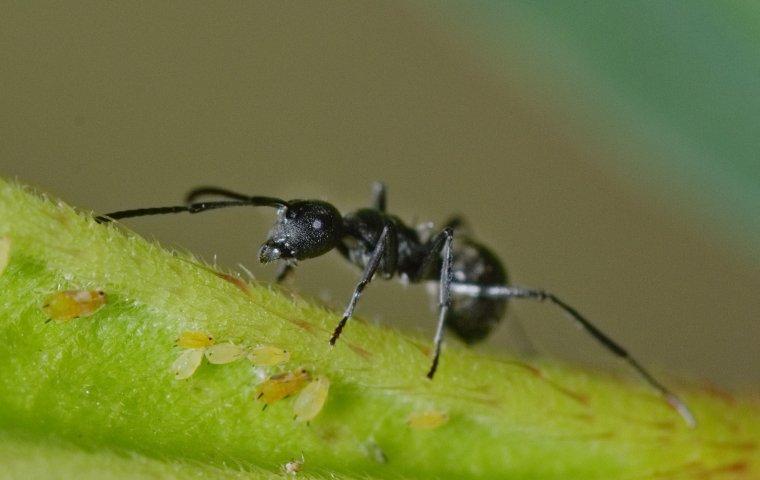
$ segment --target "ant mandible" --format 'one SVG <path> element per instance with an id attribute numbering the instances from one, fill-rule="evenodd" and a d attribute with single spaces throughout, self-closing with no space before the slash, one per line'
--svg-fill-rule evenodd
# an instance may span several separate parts
<path id="1" fill-rule="evenodd" d="M 388 280 L 397 275 L 403 280 L 413 283 L 437 281 L 438 316 L 432 361 L 426 377 L 432 379 L 438 367 L 445 326 L 470 345 L 486 337 L 505 314 L 508 299 L 530 299 L 554 304 L 575 320 L 579 325 L 611 353 L 624 360 L 635 370 L 674 407 L 689 425 L 695 425 L 695 419 L 686 405 L 655 378 L 625 349 L 596 327 L 575 309 L 552 293 L 539 289 L 518 287 L 509 284 L 507 274 L 499 259 L 487 248 L 457 231 L 462 222 L 458 217 L 451 218 L 437 235 L 424 234 L 404 224 L 402 220 L 386 212 L 386 189 L 380 182 L 374 184 L 372 206 L 342 216 L 335 206 L 320 200 L 284 200 L 274 197 L 245 195 L 218 187 L 199 187 L 188 193 L 185 205 L 119 211 L 96 217 L 99 223 L 125 218 L 185 212 L 198 213 L 221 208 L 240 206 L 265 206 L 277 209 L 277 219 L 266 241 L 259 250 L 259 259 L 263 263 L 282 261 L 276 280 L 282 282 L 293 270 L 297 261 L 321 256 L 336 248 L 344 258 L 364 271 L 343 314 L 329 341 L 334 346 L 352 314 L 362 293 L 376 273 Z M 227 200 L 198 201 L 207 196 L 223 197 Z M 458 240 L 454 243 L 455 232 Z"/>

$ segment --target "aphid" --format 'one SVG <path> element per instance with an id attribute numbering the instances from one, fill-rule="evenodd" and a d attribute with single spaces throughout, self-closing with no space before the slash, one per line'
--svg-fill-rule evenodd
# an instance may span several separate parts
<path id="1" fill-rule="evenodd" d="M 183 331 L 176 341 L 176 345 L 183 348 L 205 348 L 214 345 L 214 340 L 213 336 L 205 332 L 199 331 Z"/>
<path id="2" fill-rule="evenodd" d="M 176 381 L 186 379 L 192 376 L 200 365 L 203 358 L 204 350 L 197 348 L 184 349 L 172 365 L 171 369 L 175 376 Z"/>
<path id="3" fill-rule="evenodd" d="M 303 469 L 303 465 L 305 461 L 303 455 L 302 456 L 301 460 L 292 460 L 282 465 L 282 470 L 284 474 L 294 476 L 298 473 Z"/>
<path id="4" fill-rule="evenodd" d="M 233 362 L 243 357 L 245 353 L 245 349 L 230 342 L 220 344 L 216 344 L 213 336 L 207 332 L 199 331 L 183 331 L 176 341 L 176 345 L 184 349 L 172 365 L 171 369 L 175 375 L 175 379 L 180 380 L 188 378 L 193 375 L 202 362 L 204 355 L 210 364 L 224 364 Z"/>
<path id="5" fill-rule="evenodd" d="M 445 326 L 468 343 L 474 343 L 486 337 L 506 313 L 508 300 L 527 299 L 554 304 L 611 353 L 626 361 L 640 376 L 677 410 L 689 425 L 695 425 L 694 417 L 683 402 L 658 381 L 624 348 L 588 320 L 581 313 L 554 294 L 541 289 L 511 286 L 506 271 L 498 257 L 482 244 L 468 237 L 460 228 L 464 221 L 458 217 L 451 217 L 437 234 L 408 226 L 399 218 L 386 212 L 386 190 L 380 182 L 374 185 L 372 205 L 343 216 L 332 204 L 318 200 L 285 200 L 275 197 L 251 196 L 216 187 L 203 187 L 191 190 L 184 205 L 118 211 L 95 218 L 99 222 L 150 215 L 186 212 L 194 214 L 215 209 L 238 206 L 262 206 L 275 208 L 278 212 L 276 222 L 258 252 L 261 263 L 282 262 L 277 274 L 278 283 L 292 273 L 297 261 L 320 256 L 335 249 L 348 261 L 363 270 L 340 321 L 329 339 L 331 346 L 336 343 L 365 288 L 375 276 L 386 279 L 396 276 L 408 282 L 433 284 L 438 306 L 438 315 L 431 361 L 427 376 L 432 379 L 438 367 Z M 207 196 L 214 196 L 225 200 L 198 201 Z"/>
<path id="6" fill-rule="evenodd" d="M 231 343 L 224 343 L 220 344 L 216 344 L 205 348 L 204 352 L 207 360 L 212 364 L 227 364 L 238 360 L 244 356 L 246 350 L 242 347 Z"/>
<path id="7" fill-rule="evenodd" d="M 8 264 L 10 256 L 11 241 L 9 237 L 0 237 L 0 275 L 3 273 Z"/>
<path id="8" fill-rule="evenodd" d="M 290 355 L 288 351 L 271 345 L 263 345 L 252 348 L 247 357 L 254 366 L 275 366 L 289 361 Z"/>
<path id="9" fill-rule="evenodd" d="M 322 375 L 319 375 L 303 389 L 295 400 L 293 407 L 296 421 L 303 422 L 308 422 L 317 416 L 322 409 L 327 399 L 330 383 L 328 378 Z"/>
<path id="10" fill-rule="evenodd" d="M 46 298 L 42 307 L 44 312 L 48 317 L 47 322 L 53 320 L 59 323 L 64 323 L 76 318 L 89 316 L 93 314 L 105 305 L 106 301 L 106 294 L 101 290 L 71 290 L 67 291 L 62 291 L 52 294 Z"/>
<path id="11" fill-rule="evenodd" d="M 302 389 L 310 381 L 310 375 L 304 368 L 300 368 L 293 371 L 279 374 L 270 377 L 258 385 L 256 392 L 256 398 L 267 405 L 270 405 L 280 400 L 296 393 Z"/>
<path id="12" fill-rule="evenodd" d="M 448 414 L 445 412 L 433 410 L 426 410 L 428 411 L 414 412 L 407 417 L 407 424 L 410 428 L 419 429 L 434 429 L 439 427 L 448 422 L 449 418 Z"/>

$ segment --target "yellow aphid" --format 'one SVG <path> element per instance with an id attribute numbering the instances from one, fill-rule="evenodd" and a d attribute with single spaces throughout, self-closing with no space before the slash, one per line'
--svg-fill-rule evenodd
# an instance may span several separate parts
<path id="1" fill-rule="evenodd" d="M 419 429 L 432 429 L 437 428 L 448 422 L 449 418 L 448 414 L 445 412 L 430 410 L 428 411 L 412 413 L 407 419 L 407 424 L 410 428 Z"/>
<path id="2" fill-rule="evenodd" d="M 203 356 L 203 349 L 185 349 L 179 356 L 172 365 L 171 369 L 175 376 L 175 379 L 180 380 L 188 378 L 193 375 L 201 363 Z"/>
<path id="3" fill-rule="evenodd" d="M 296 399 L 293 406 L 296 421 L 303 422 L 308 422 L 317 416 L 322 409 L 327 398 L 330 384 L 328 377 L 319 375 L 303 389 Z"/>
<path id="4" fill-rule="evenodd" d="M 222 344 L 217 344 L 207 347 L 204 352 L 207 360 L 212 364 L 227 364 L 239 360 L 245 354 L 245 350 L 243 347 L 230 343 L 220 343 Z"/>
<path id="5" fill-rule="evenodd" d="M 272 376 L 267 379 L 257 387 L 256 398 L 268 405 L 272 404 L 301 390 L 310 379 L 309 373 L 303 367 L 296 370 Z"/>
<path id="6" fill-rule="evenodd" d="M 278 347 L 267 345 L 254 347 L 248 355 L 248 358 L 254 366 L 272 366 L 281 364 L 289 361 L 290 357 L 289 352 Z"/>
<path id="7" fill-rule="evenodd" d="M 10 253 L 11 241 L 9 237 L 0 237 L 0 274 L 2 274 L 6 267 L 8 263 L 10 257 Z"/>
<path id="8" fill-rule="evenodd" d="M 69 290 L 55 293 L 47 297 L 42 307 L 43 310 L 50 320 L 54 320 L 61 323 L 69 321 L 75 318 L 84 317 L 91 315 L 101 308 L 106 303 L 106 296 L 104 292 L 100 290 Z"/>
<path id="9" fill-rule="evenodd" d="M 177 346 L 184 348 L 195 349 L 203 349 L 211 346 L 214 344 L 214 340 L 213 336 L 205 332 L 199 331 L 186 331 L 181 333 L 179 338 L 176 341 Z"/>

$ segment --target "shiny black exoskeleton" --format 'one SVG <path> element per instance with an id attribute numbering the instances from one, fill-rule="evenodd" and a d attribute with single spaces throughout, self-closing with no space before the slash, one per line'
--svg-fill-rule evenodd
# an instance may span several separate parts
<path id="1" fill-rule="evenodd" d="M 448 327 L 467 343 L 474 343 L 486 337 L 505 314 L 508 300 L 514 298 L 524 298 L 550 302 L 568 314 L 586 331 L 612 353 L 625 360 L 680 413 L 689 424 L 694 425 L 694 418 L 686 406 L 647 371 L 620 345 L 598 329 L 576 310 L 553 294 L 542 290 L 509 286 L 507 273 L 498 258 L 484 246 L 462 234 L 458 228 L 462 221 L 456 218 L 450 220 L 439 232 L 431 234 L 408 226 L 400 219 L 386 212 L 386 193 L 383 185 L 377 182 L 374 189 L 372 206 L 342 216 L 336 208 L 327 202 L 316 200 L 284 200 L 274 197 L 250 196 L 215 187 L 203 187 L 191 190 L 184 205 L 120 211 L 97 217 L 99 222 L 149 215 L 185 212 L 194 213 L 235 206 L 266 206 L 277 208 L 277 220 L 259 251 L 259 258 L 262 263 L 281 261 L 277 282 L 282 281 L 293 270 L 297 261 L 320 256 L 334 249 L 363 272 L 347 306 L 329 341 L 333 346 L 341 334 L 363 291 L 376 274 L 386 279 L 398 277 L 411 283 L 437 282 L 436 294 L 439 310 L 432 360 L 427 376 L 432 379 L 438 367 L 444 328 Z M 198 201 L 205 196 L 222 197 L 226 200 Z"/>

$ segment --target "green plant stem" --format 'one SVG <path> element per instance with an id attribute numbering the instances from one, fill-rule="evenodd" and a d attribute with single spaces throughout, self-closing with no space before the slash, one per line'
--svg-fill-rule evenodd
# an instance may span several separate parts
<path id="1" fill-rule="evenodd" d="M 594 479 L 699 478 L 757 478 L 760 474 L 760 409 L 755 401 L 691 389 L 683 395 L 700 424 L 691 430 L 671 408 L 644 385 L 544 362 L 529 365 L 513 359 L 485 355 L 451 344 L 445 349 L 439 373 L 432 383 L 424 377 L 429 358 L 428 343 L 389 329 L 352 320 L 335 348 L 328 347 L 329 334 L 339 317 L 321 306 L 273 286 L 230 281 L 191 257 L 167 251 L 113 225 L 101 225 L 61 203 L 54 203 L 0 180 L 0 235 L 11 238 L 11 260 L 0 278 L 0 431 L 0 458 L 11 457 L 28 472 L 69 457 L 82 462 L 65 465 L 86 470 L 94 463 L 111 468 L 112 478 L 127 478 L 130 461 L 169 473 L 194 468 L 209 475 L 262 478 L 261 472 L 279 472 L 283 463 L 304 457 L 303 478 L 488 478 Z M 225 365 L 204 364 L 187 380 L 175 380 L 169 368 L 181 351 L 173 344 L 182 331 L 206 330 L 219 341 L 229 340 L 245 346 L 276 345 L 291 351 L 291 361 L 269 373 L 304 367 L 331 380 L 326 408 L 309 424 L 294 422 L 291 397 L 263 409 L 254 392 L 261 372 L 244 360 Z M 40 306 L 48 294 L 61 290 L 100 288 L 107 293 L 107 304 L 93 315 L 66 323 L 48 322 Z M 428 410 L 446 412 L 451 420 L 436 429 L 420 430 L 406 426 L 409 414 Z M 129 458 L 111 452 L 135 452 Z"/>

